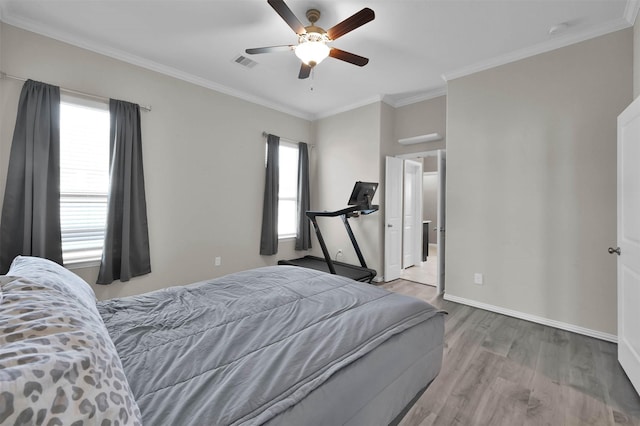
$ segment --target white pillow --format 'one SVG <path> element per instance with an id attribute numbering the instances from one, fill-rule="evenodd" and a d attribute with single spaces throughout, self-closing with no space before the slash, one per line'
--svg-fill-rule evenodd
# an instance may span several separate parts
<path id="1" fill-rule="evenodd" d="M 96 310 L 96 296 L 93 290 L 89 284 L 74 273 L 54 262 L 46 259 L 36 257 L 24 256 L 17 256 L 13 261 L 7 274 L 12 276 L 23 277 L 36 282 L 41 285 L 60 291 L 77 300 L 91 310 Z"/>

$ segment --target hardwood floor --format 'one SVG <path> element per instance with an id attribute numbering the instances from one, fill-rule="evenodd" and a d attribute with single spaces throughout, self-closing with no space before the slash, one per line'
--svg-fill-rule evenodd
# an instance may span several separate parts
<path id="1" fill-rule="evenodd" d="M 455 425 L 470 426 L 481 425 L 504 426 L 535 425 L 571 426 L 586 425 L 640 425 L 640 399 L 617 361 L 617 348 L 615 344 L 557 329 L 446 301 L 435 295 L 435 288 L 404 280 L 397 280 L 381 285 L 387 289 L 421 298 L 448 312 L 445 322 L 445 342 L 443 366 L 439 375 L 403 419 L 400 426 Z"/>

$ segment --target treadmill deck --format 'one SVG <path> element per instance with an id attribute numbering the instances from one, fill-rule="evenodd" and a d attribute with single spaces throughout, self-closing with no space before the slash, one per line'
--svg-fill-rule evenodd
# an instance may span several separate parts
<path id="1" fill-rule="evenodd" d="M 358 281 L 371 283 L 376 274 L 375 270 L 345 263 L 337 261 L 332 261 L 337 275 L 343 276 Z M 329 268 L 324 258 L 309 255 L 301 258 L 288 260 L 280 260 L 277 264 L 284 265 L 289 265 L 302 267 L 330 273 Z"/>

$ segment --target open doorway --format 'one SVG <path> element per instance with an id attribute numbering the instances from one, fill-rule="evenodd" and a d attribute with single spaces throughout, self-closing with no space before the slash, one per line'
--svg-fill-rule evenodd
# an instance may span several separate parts
<path id="1" fill-rule="evenodd" d="M 398 156 L 397 160 L 406 160 L 419 161 L 422 165 L 423 172 L 421 182 L 421 225 L 413 232 L 419 232 L 418 238 L 422 241 L 421 248 L 421 259 L 408 267 L 399 268 L 397 277 L 427 285 L 438 287 L 438 293 L 444 292 L 444 261 L 445 199 L 444 195 L 445 179 L 445 150 L 435 150 L 420 153 Z M 404 243 L 392 245 L 402 251 Z M 385 271 L 385 280 L 393 279 L 392 273 L 387 277 Z M 385 250 L 389 250 L 393 247 L 386 247 L 385 243 Z"/>

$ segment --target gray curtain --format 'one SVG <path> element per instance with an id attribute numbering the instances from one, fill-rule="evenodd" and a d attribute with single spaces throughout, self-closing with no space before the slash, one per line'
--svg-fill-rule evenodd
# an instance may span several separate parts
<path id="1" fill-rule="evenodd" d="M 29 80 L 24 83 L 19 100 L 18 111 L 12 142 L 0 227 L 0 273 L 5 273 L 16 255 L 31 255 L 49 259 L 62 265 L 60 215 L 60 88 L 46 84 Z"/>
<path id="2" fill-rule="evenodd" d="M 297 204 L 297 230 L 295 244 L 295 250 L 308 250 L 311 246 L 310 222 L 306 214 L 310 207 L 309 174 L 309 166 L 308 147 L 306 143 L 299 142 L 298 147 L 299 151 L 298 162 Z"/>
<path id="3" fill-rule="evenodd" d="M 132 277 L 143 275 L 151 272 L 146 203 L 144 184 L 140 121 L 140 110 L 137 104 L 110 99 L 110 182 L 108 200 L 107 222 L 104 247 L 97 284 L 109 284 L 116 280 L 127 281 Z"/>
<path id="4" fill-rule="evenodd" d="M 267 158 L 265 184 L 263 204 L 262 229 L 261 233 L 260 252 L 261 255 L 275 255 L 278 250 L 278 203 L 279 181 L 279 137 L 274 135 L 269 134 L 267 137 Z"/>

